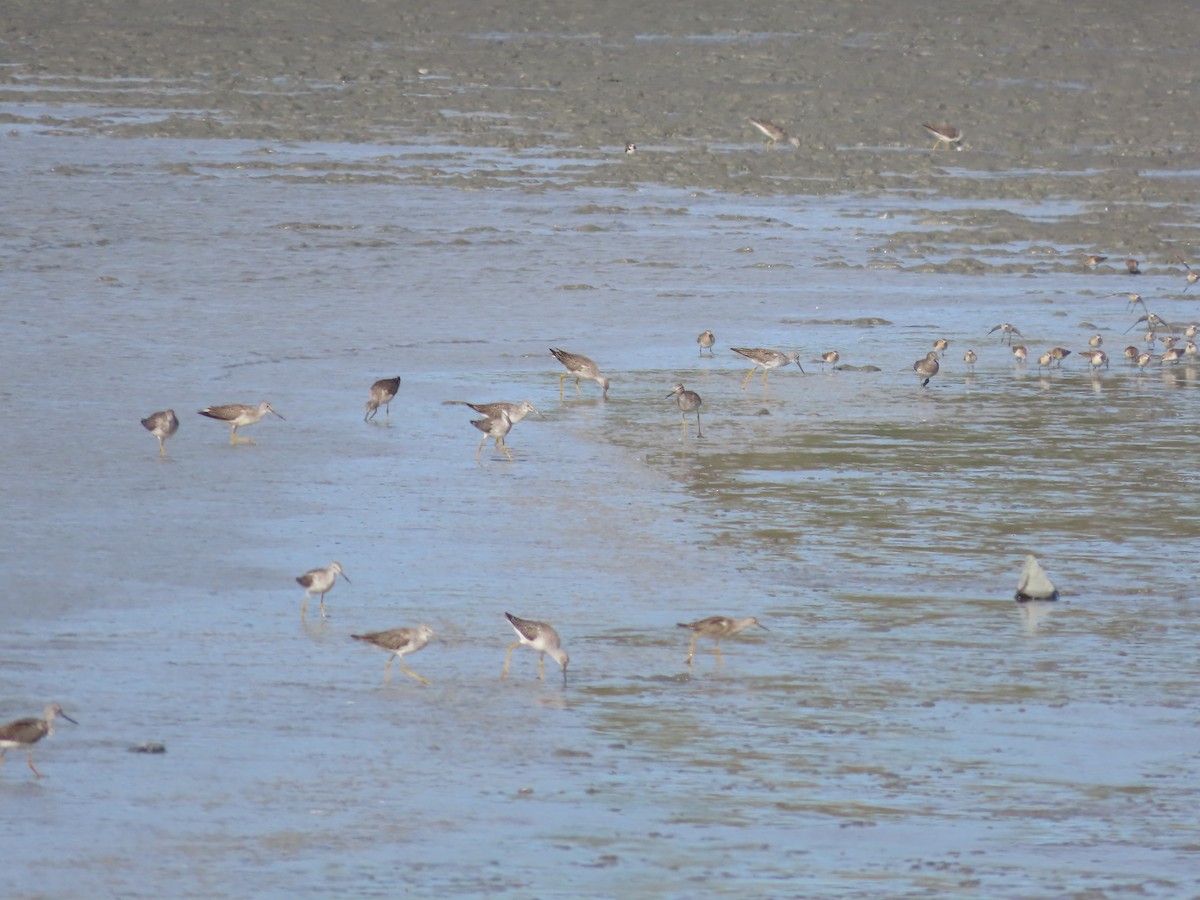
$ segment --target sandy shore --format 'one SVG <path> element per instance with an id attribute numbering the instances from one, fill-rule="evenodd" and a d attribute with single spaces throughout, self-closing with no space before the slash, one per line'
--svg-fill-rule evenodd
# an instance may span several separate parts
<path id="1" fill-rule="evenodd" d="M 1046 234 L 1000 229 L 1000 238 L 1077 244 L 1116 254 L 1140 252 L 1150 264 L 1188 255 L 1195 235 L 1189 211 L 1145 205 L 1194 203 L 1200 159 L 1195 147 L 1195 51 L 1176 4 L 1144 5 L 1131 17 L 1116 4 L 985 3 L 980 0 L 939 0 L 910 8 L 881 3 L 802 4 L 752 0 L 730 15 L 725 4 L 699 3 L 665 12 L 645 2 L 581 3 L 527 0 L 481 9 L 474 2 L 316 4 L 291 0 L 245 5 L 199 0 L 185 4 L 95 0 L 48 5 L 37 0 L 14 0 L 6 9 L 0 100 L 95 103 L 174 111 L 150 122 L 96 126 L 111 134 L 404 143 L 416 140 L 612 157 L 593 177 L 606 184 L 645 181 L 737 192 L 798 194 L 911 190 L 972 199 L 1064 197 L 1100 206 Z M 778 121 L 800 138 L 800 148 L 767 152 L 746 119 L 752 115 Z M 920 124 L 928 121 L 955 124 L 966 133 L 967 151 L 932 153 Z M 640 146 L 633 159 L 620 153 L 625 140 Z"/>

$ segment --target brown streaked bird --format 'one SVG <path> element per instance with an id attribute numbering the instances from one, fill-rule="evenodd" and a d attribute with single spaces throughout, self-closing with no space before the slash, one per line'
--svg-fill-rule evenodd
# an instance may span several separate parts
<path id="1" fill-rule="evenodd" d="M 1180 339 L 1179 336 L 1173 335 L 1168 335 L 1160 339 L 1164 350 L 1169 350 L 1174 349 Z"/>
<path id="2" fill-rule="evenodd" d="M 700 349 L 700 356 L 707 349 L 712 356 L 713 354 L 713 347 L 715 343 L 715 338 L 714 333 L 710 330 L 705 330 L 698 335 L 696 340 Z"/>
<path id="3" fill-rule="evenodd" d="M 820 361 L 823 367 L 826 365 L 834 366 L 839 362 L 840 356 L 839 352 L 835 350 L 831 350 L 821 354 Z"/>
<path id="4" fill-rule="evenodd" d="M 165 440 L 175 434 L 179 426 L 179 422 L 173 410 L 170 409 L 156 412 L 141 420 L 142 426 L 153 434 L 158 440 L 160 451 L 160 458 L 165 458 Z"/>
<path id="5" fill-rule="evenodd" d="M 385 668 L 385 683 L 390 685 L 390 669 L 393 662 L 398 662 L 400 671 L 409 677 L 425 685 L 431 684 L 428 680 L 408 669 L 402 660 L 405 655 L 416 652 L 426 646 L 434 636 L 434 631 L 428 626 L 423 624 L 415 628 L 404 627 L 384 631 L 362 634 L 351 634 L 352 639 L 359 640 L 389 652 L 388 662 Z"/>
<path id="6" fill-rule="evenodd" d="M 1138 260 L 1131 258 L 1125 261 L 1128 274 L 1134 275 L 1138 275 L 1142 274 L 1140 268 Z"/>
<path id="7" fill-rule="evenodd" d="M 512 421 L 505 411 L 501 410 L 498 415 L 475 420 L 471 420 L 471 424 L 485 434 L 477 448 L 476 461 L 480 459 L 483 447 L 488 437 L 492 437 L 496 447 L 503 451 L 509 460 L 514 460 L 504 440 L 512 427 Z"/>
<path id="8" fill-rule="evenodd" d="M 609 380 L 601 374 L 599 369 L 595 362 L 588 357 L 554 348 L 550 348 L 550 353 L 567 369 L 566 373 L 560 375 L 560 400 L 563 396 L 563 382 L 568 377 L 574 376 L 577 392 L 580 393 L 580 379 L 595 380 L 601 386 L 603 396 L 606 400 L 609 387 Z"/>
<path id="9" fill-rule="evenodd" d="M 1185 343 L 1184 352 L 1185 356 L 1197 356 L 1199 351 L 1198 350 L 1197 343 L 1193 340 L 1189 340 Z"/>
<path id="10" fill-rule="evenodd" d="M 1183 348 L 1173 348 L 1165 351 L 1159 356 L 1160 364 L 1177 363 L 1186 354 Z"/>
<path id="11" fill-rule="evenodd" d="M 921 386 L 926 388 L 930 382 L 931 378 L 937 374 L 940 368 L 937 352 L 932 350 L 927 353 L 925 358 L 915 361 L 912 367 L 919 377 L 923 379 Z"/>
<path id="12" fill-rule="evenodd" d="M 369 398 L 365 405 L 364 421 L 370 421 L 376 417 L 378 406 L 385 405 L 385 414 L 390 421 L 390 401 L 396 397 L 401 381 L 401 376 L 376 380 L 370 388 Z"/>
<path id="13" fill-rule="evenodd" d="M 800 145 L 799 139 L 793 136 L 786 130 L 777 124 L 761 118 L 749 117 L 750 124 L 768 138 L 767 147 L 769 149 L 776 147 L 780 141 L 785 142 L 798 149 Z"/>
<path id="14" fill-rule="evenodd" d="M 1049 351 L 1050 356 L 1055 360 L 1056 364 L 1060 366 L 1063 359 L 1070 355 L 1072 351 L 1065 348 L 1056 346 Z"/>
<path id="15" fill-rule="evenodd" d="M 722 639 L 736 634 L 751 626 L 770 631 L 753 616 L 736 619 L 718 615 L 688 623 L 677 623 L 679 627 L 689 629 L 693 632 L 686 661 L 686 665 L 691 665 L 694 655 L 697 642 L 701 637 L 712 637 L 715 642 L 715 653 L 718 661 L 722 661 L 720 643 Z"/>
<path id="16" fill-rule="evenodd" d="M 950 343 L 948 339 L 940 338 L 935 340 L 932 348 L 942 354 L 948 347 Z"/>
<path id="17" fill-rule="evenodd" d="M 324 601 L 325 594 L 329 592 L 335 584 L 337 576 L 340 575 L 350 582 L 349 578 L 343 570 L 340 562 L 334 561 L 326 568 L 315 568 L 296 578 L 297 582 L 305 589 L 305 596 L 302 605 L 302 619 L 306 617 L 307 601 L 312 594 L 320 594 L 320 611 L 322 619 L 326 618 L 326 609 Z"/>
<path id="18" fill-rule="evenodd" d="M 949 125 L 922 124 L 922 128 L 935 140 L 931 150 L 936 150 L 943 147 L 948 150 L 952 147 L 957 150 L 961 150 L 963 134 L 961 130 L 956 127 Z"/>
<path id="19" fill-rule="evenodd" d="M 255 406 L 244 404 L 229 404 L 207 407 L 199 411 L 199 414 L 232 425 L 230 446 L 240 442 L 253 444 L 257 443 L 253 439 L 238 436 L 237 431 L 239 427 L 249 426 L 258 422 L 269 412 L 281 419 L 285 418 L 275 411 L 266 400 Z"/>
<path id="20" fill-rule="evenodd" d="M 973 369 L 976 362 L 977 362 L 978 356 L 973 349 L 968 349 L 964 354 L 963 359 L 969 369 Z"/>
<path id="21" fill-rule="evenodd" d="M 503 414 L 507 416 L 512 425 L 519 423 L 530 413 L 536 413 L 540 418 L 545 418 L 528 400 L 518 403 L 512 402 L 473 403 L 465 401 L 453 400 L 455 401 L 443 401 L 443 405 L 464 405 L 489 418 L 495 418 Z"/>
<path id="22" fill-rule="evenodd" d="M 1090 350 L 1080 351 L 1080 356 L 1088 360 L 1093 371 L 1102 366 L 1107 368 L 1109 364 L 1108 355 L 1102 350 Z"/>
<path id="23" fill-rule="evenodd" d="M 1195 338 L 1200 332 L 1200 323 L 1192 322 L 1187 325 L 1184 331 L 1184 337 L 1190 339 Z"/>
<path id="24" fill-rule="evenodd" d="M 1152 361 L 1156 359 L 1155 355 L 1148 352 L 1141 352 L 1135 357 L 1134 362 L 1141 371 Z"/>
<path id="25" fill-rule="evenodd" d="M 1002 342 L 1006 337 L 1011 346 L 1013 335 L 1023 336 L 1019 329 L 1015 326 L 1009 323 L 999 323 L 991 328 L 988 333 L 989 335 L 999 330 L 1002 332 Z"/>
<path id="26" fill-rule="evenodd" d="M 1127 333 L 1135 328 L 1139 325 L 1145 323 L 1149 328 L 1154 329 L 1162 328 L 1168 330 L 1173 330 L 1173 326 L 1157 315 L 1148 311 L 1146 314 L 1140 317 L 1124 332 Z"/>
<path id="27" fill-rule="evenodd" d="M 1096 255 L 1089 255 L 1084 262 L 1085 267 L 1093 269 L 1108 259 L 1108 256 Z"/>
<path id="28" fill-rule="evenodd" d="M 1046 352 L 1039 355 L 1037 362 L 1039 369 L 1051 367 L 1054 362 L 1054 357 L 1051 352 Z"/>
<path id="29" fill-rule="evenodd" d="M 1011 352 L 1015 361 L 1019 364 L 1024 364 L 1028 358 L 1028 348 L 1022 345 L 1011 346 Z"/>
<path id="30" fill-rule="evenodd" d="M 683 383 L 678 383 L 673 386 L 671 393 L 667 395 L 667 399 L 675 396 L 681 415 L 681 426 L 686 429 L 686 415 L 690 412 L 695 412 L 697 419 L 697 436 L 702 437 L 700 418 L 700 408 L 703 401 L 697 392 L 685 389 Z"/>
<path id="31" fill-rule="evenodd" d="M 1129 345 L 1123 350 L 1124 356 L 1127 360 L 1134 360 L 1138 358 L 1141 353 L 1140 349 L 1133 345 Z"/>
<path id="32" fill-rule="evenodd" d="M 756 369 L 762 368 L 762 377 L 764 388 L 767 384 L 767 371 L 794 363 L 804 373 L 800 360 L 798 351 L 783 352 L 778 350 L 762 348 L 729 348 L 737 353 L 752 361 L 754 365 L 742 381 L 741 387 L 744 389 Z"/>
<path id="33" fill-rule="evenodd" d="M 54 733 L 53 723 L 56 717 L 61 717 L 77 725 L 77 721 L 65 714 L 58 703 L 49 703 L 44 706 L 43 718 L 28 717 L 15 720 L 0 727 L 0 765 L 4 760 L 4 754 L 9 749 L 22 748 L 27 750 L 29 767 L 37 779 L 42 778 L 41 774 L 33 763 L 32 748 L 41 739 Z"/>
<path id="34" fill-rule="evenodd" d="M 517 634 L 518 640 L 508 646 L 506 658 L 500 678 L 507 677 L 513 650 L 522 645 L 528 646 L 539 654 L 538 669 L 538 679 L 544 678 L 544 658 L 547 653 L 561 666 L 565 682 L 569 656 L 561 647 L 561 640 L 557 631 L 547 623 L 523 619 L 506 612 L 506 617 Z"/>
<path id="35" fill-rule="evenodd" d="M 1089 339 L 1089 346 L 1095 349 L 1102 347 L 1103 343 L 1103 338 L 1101 334 L 1095 333 Z"/>

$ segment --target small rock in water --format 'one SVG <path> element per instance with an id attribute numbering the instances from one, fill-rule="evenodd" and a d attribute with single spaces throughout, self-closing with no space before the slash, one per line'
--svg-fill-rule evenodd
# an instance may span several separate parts
<path id="1" fill-rule="evenodd" d="M 162 754 L 166 752 L 165 744 L 158 742 L 148 741 L 130 747 L 130 752 L 153 754 Z"/>
<path id="2" fill-rule="evenodd" d="M 1025 601 L 1036 600 L 1050 601 L 1058 599 L 1058 591 L 1033 555 L 1028 555 L 1025 560 L 1015 597 L 1016 601 Z"/>

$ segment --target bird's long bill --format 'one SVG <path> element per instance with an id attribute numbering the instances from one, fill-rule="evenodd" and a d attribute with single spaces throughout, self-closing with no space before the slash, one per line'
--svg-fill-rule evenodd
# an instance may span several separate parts
<path id="1" fill-rule="evenodd" d="M 352 583 L 352 582 L 348 575 L 344 572 L 344 571 L 340 573 L 342 578 L 344 578 L 348 583 Z"/>
<path id="2" fill-rule="evenodd" d="M 805 369 L 804 371 L 803 367 L 799 361 L 797 359 L 796 364 L 802 373 L 806 374 Z"/>
<path id="3" fill-rule="evenodd" d="M 531 409 L 541 418 L 545 418 L 545 416 L 537 409 L 530 404 Z"/>
<path id="4" fill-rule="evenodd" d="M 58 712 L 58 716 L 67 720 L 77 725 L 79 724 L 78 722 L 69 716 L 62 712 Z"/>
<path id="5" fill-rule="evenodd" d="M 667 395 L 666 395 L 665 399 L 668 399 L 676 395 L 677 391 L 672 391 L 672 392 Z"/>
<path id="6" fill-rule="evenodd" d="M 756 626 L 764 630 L 768 630 L 769 631 L 770 629 L 766 627 L 766 626 L 759 622 L 755 622 Z"/>
<path id="7" fill-rule="evenodd" d="M 270 411 L 282 420 L 287 420 L 284 417 L 272 408 Z"/>

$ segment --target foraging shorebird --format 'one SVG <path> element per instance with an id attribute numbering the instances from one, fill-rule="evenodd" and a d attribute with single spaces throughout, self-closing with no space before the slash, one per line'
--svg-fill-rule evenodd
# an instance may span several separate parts
<path id="1" fill-rule="evenodd" d="M 1138 260 L 1131 258 L 1125 261 L 1128 274 L 1134 275 L 1138 275 L 1142 274 L 1140 268 Z"/>
<path id="2" fill-rule="evenodd" d="M 58 703 L 49 703 L 44 707 L 43 718 L 28 717 L 15 720 L 0 727 L 0 764 L 3 763 L 5 753 L 8 749 L 21 748 L 27 750 L 29 767 L 37 779 L 41 779 L 41 774 L 33 763 L 32 748 L 39 740 L 54 733 L 53 723 L 56 717 L 61 717 L 77 725 L 77 721 L 65 714 Z"/>
<path id="3" fill-rule="evenodd" d="M 1020 577 L 1015 599 L 1020 602 L 1025 602 L 1033 600 L 1044 601 L 1053 601 L 1058 599 L 1059 594 L 1057 589 L 1033 555 L 1028 555 L 1025 560 Z"/>
<path id="4" fill-rule="evenodd" d="M 1108 257 L 1100 255 L 1090 255 L 1085 259 L 1084 264 L 1087 268 L 1093 269 L 1108 259 Z"/>
<path id="5" fill-rule="evenodd" d="M 1065 348 L 1056 346 L 1049 351 L 1050 356 L 1053 358 L 1057 365 L 1061 367 L 1062 360 L 1071 354 L 1071 351 Z"/>
<path id="6" fill-rule="evenodd" d="M 160 451 L 160 458 L 165 458 L 165 440 L 175 434 L 179 426 L 179 422 L 173 410 L 169 410 L 155 412 L 140 421 L 142 426 L 153 434 L 158 440 Z"/>
<path id="7" fill-rule="evenodd" d="M 741 386 L 743 390 L 756 369 L 762 368 L 762 377 L 764 388 L 767 384 L 767 371 L 794 363 L 803 372 L 803 368 L 799 360 L 799 351 L 784 352 L 772 349 L 758 348 L 729 348 L 752 361 L 754 365 L 744 378 Z"/>
<path id="8" fill-rule="evenodd" d="M 949 346 L 949 339 L 940 338 L 935 340 L 932 348 L 942 354 Z"/>
<path id="9" fill-rule="evenodd" d="M 1093 371 L 1102 366 L 1108 369 L 1109 361 L 1107 354 L 1102 350 L 1094 350 L 1090 349 L 1085 351 L 1080 351 L 1080 356 L 1087 359 Z"/>
<path id="10" fill-rule="evenodd" d="M 1017 327 L 1009 323 L 999 323 L 991 328 L 988 333 L 989 335 L 999 330 L 1002 332 L 1002 341 L 1006 338 L 1011 346 L 1013 334 L 1024 337 Z"/>
<path id="11" fill-rule="evenodd" d="M 477 448 L 476 461 L 480 459 L 483 447 L 488 437 L 492 437 L 496 447 L 502 450 L 510 461 L 514 460 L 505 442 L 505 438 L 512 428 L 512 420 L 504 410 L 500 410 L 498 415 L 485 417 L 477 420 L 471 420 L 472 425 L 485 434 Z"/>
<path id="12" fill-rule="evenodd" d="M 932 350 L 927 353 L 925 358 L 916 361 L 912 367 L 919 377 L 923 379 L 921 387 L 927 387 L 932 377 L 938 373 L 940 367 L 937 352 Z"/>
<path id="13" fill-rule="evenodd" d="M 390 421 L 390 401 L 396 396 L 401 380 L 400 375 L 393 378 L 380 379 L 373 383 L 370 389 L 369 398 L 365 405 L 364 421 L 369 421 L 375 417 L 379 405 L 385 405 L 385 414 Z"/>
<path id="14" fill-rule="evenodd" d="M 315 568 L 296 578 L 297 582 L 305 589 L 305 596 L 302 605 L 302 619 L 306 617 L 306 610 L 309 597 L 313 594 L 320 594 L 320 611 L 322 619 L 326 618 L 326 610 L 324 600 L 325 594 L 329 592 L 335 584 L 337 576 L 340 575 L 350 582 L 340 563 L 334 560 L 327 568 Z"/>
<path id="15" fill-rule="evenodd" d="M 506 658 L 501 677 L 507 677 L 513 650 L 522 645 L 528 646 L 539 653 L 538 672 L 539 679 L 544 678 L 544 658 L 547 653 L 561 666 L 565 682 L 569 656 L 562 648 L 559 633 L 547 623 L 523 619 L 506 612 L 505 615 L 517 634 L 518 640 L 508 646 Z"/>
<path id="16" fill-rule="evenodd" d="M 1011 346 L 1011 352 L 1016 363 L 1023 364 L 1027 361 L 1028 355 L 1027 347 L 1022 345 Z"/>
<path id="17" fill-rule="evenodd" d="M 1103 346 L 1103 338 L 1101 334 L 1095 333 L 1089 339 L 1089 346 L 1095 350 Z"/>
<path id="18" fill-rule="evenodd" d="M 433 630 L 428 625 L 421 625 L 415 628 L 404 627 L 378 632 L 350 635 L 353 639 L 365 642 L 388 652 L 389 658 L 385 670 L 385 683 L 390 685 L 390 668 L 393 663 L 398 662 L 399 668 L 404 674 L 425 685 L 431 684 L 427 679 L 409 670 L 403 662 L 403 657 L 424 648 L 434 636 Z"/>
<path id="19" fill-rule="evenodd" d="M 969 369 L 973 369 L 978 357 L 976 353 L 973 349 L 968 349 L 964 354 L 963 359 Z"/>
<path id="20" fill-rule="evenodd" d="M 1164 351 L 1160 356 L 1160 364 L 1173 363 L 1177 363 L 1185 354 L 1184 348 L 1173 348 Z"/>
<path id="21" fill-rule="evenodd" d="M 1136 346 L 1130 345 L 1125 348 L 1123 352 L 1125 359 L 1129 360 L 1133 360 L 1137 359 L 1142 351 Z"/>
<path id="22" fill-rule="evenodd" d="M 690 412 L 695 412 L 697 419 L 697 436 L 702 437 L 700 418 L 700 409 L 702 402 L 700 395 L 694 391 L 686 390 L 681 382 L 673 386 L 671 393 L 667 395 L 667 399 L 675 396 L 681 415 L 681 426 L 686 429 L 686 415 Z"/>
<path id="23" fill-rule="evenodd" d="M 712 356 L 713 354 L 713 346 L 715 342 L 715 336 L 711 330 L 705 330 L 698 335 L 696 340 L 700 349 L 700 356 L 707 349 Z"/>
<path id="24" fill-rule="evenodd" d="M 626 142 L 624 146 L 624 153 L 627 155 L 634 155 L 637 151 L 637 147 L 636 143 L 632 142 Z"/>
<path id="25" fill-rule="evenodd" d="M 820 360 L 822 367 L 827 364 L 832 366 L 837 364 L 840 359 L 839 351 L 832 350 L 821 354 Z"/>
<path id="26" fill-rule="evenodd" d="M 528 400 L 518 403 L 512 402 L 473 403 L 465 401 L 453 400 L 451 401 L 443 401 L 443 405 L 464 405 L 489 418 L 496 418 L 502 414 L 506 415 L 513 425 L 519 423 L 530 413 L 535 413 L 540 417 L 545 418 Z"/>
<path id="27" fill-rule="evenodd" d="M 936 150 L 943 147 L 948 150 L 952 147 L 957 150 L 961 150 L 963 134 L 957 127 L 946 125 L 922 124 L 922 128 L 935 140 L 931 150 Z"/>
<path id="28" fill-rule="evenodd" d="M 202 415 L 217 420 L 226 422 L 232 426 L 230 446 L 240 442 L 255 444 L 253 439 L 238 436 L 237 431 L 239 427 L 247 426 L 258 423 L 268 412 L 282 419 L 284 418 L 272 408 L 268 402 L 264 401 L 257 406 L 252 406 L 244 404 L 230 404 L 207 407 L 198 412 Z"/>
<path id="29" fill-rule="evenodd" d="M 609 380 L 601 374 L 596 363 L 587 357 L 551 347 L 549 352 L 567 369 L 566 373 L 560 375 L 560 400 L 563 395 L 563 382 L 568 377 L 574 376 L 578 394 L 580 390 L 580 379 L 595 380 L 602 388 L 603 397 L 606 398 L 609 387 Z"/>
<path id="30" fill-rule="evenodd" d="M 709 637 L 715 639 L 715 651 L 718 661 L 722 661 L 720 646 L 721 639 L 734 635 L 753 625 L 764 630 L 769 630 L 753 616 L 736 619 L 719 615 L 688 623 L 677 623 L 679 627 L 689 629 L 693 632 L 686 661 L 686 665 L 691 665 L 694 655 L 697 642 L 701 637 Z"/>
<path id="31" fill-rule="evenodd" d="M 793 136 L 781 126 L 764 119 L 752 117 L 748 119 L 750 124 L 768 138 L 767 149 L 776 147 L 780 141 L 785 142 L 798 149 L 800 145 L 799 139 Z"/>
<path id="32" fill-rule="evenodd" d="M 1037 362 L 1039 369 L 1046 368 L 1050 368 L 1054 362 L 1054 358 L 1051 352 L 1046 352 L 1039 355 Z"/>

